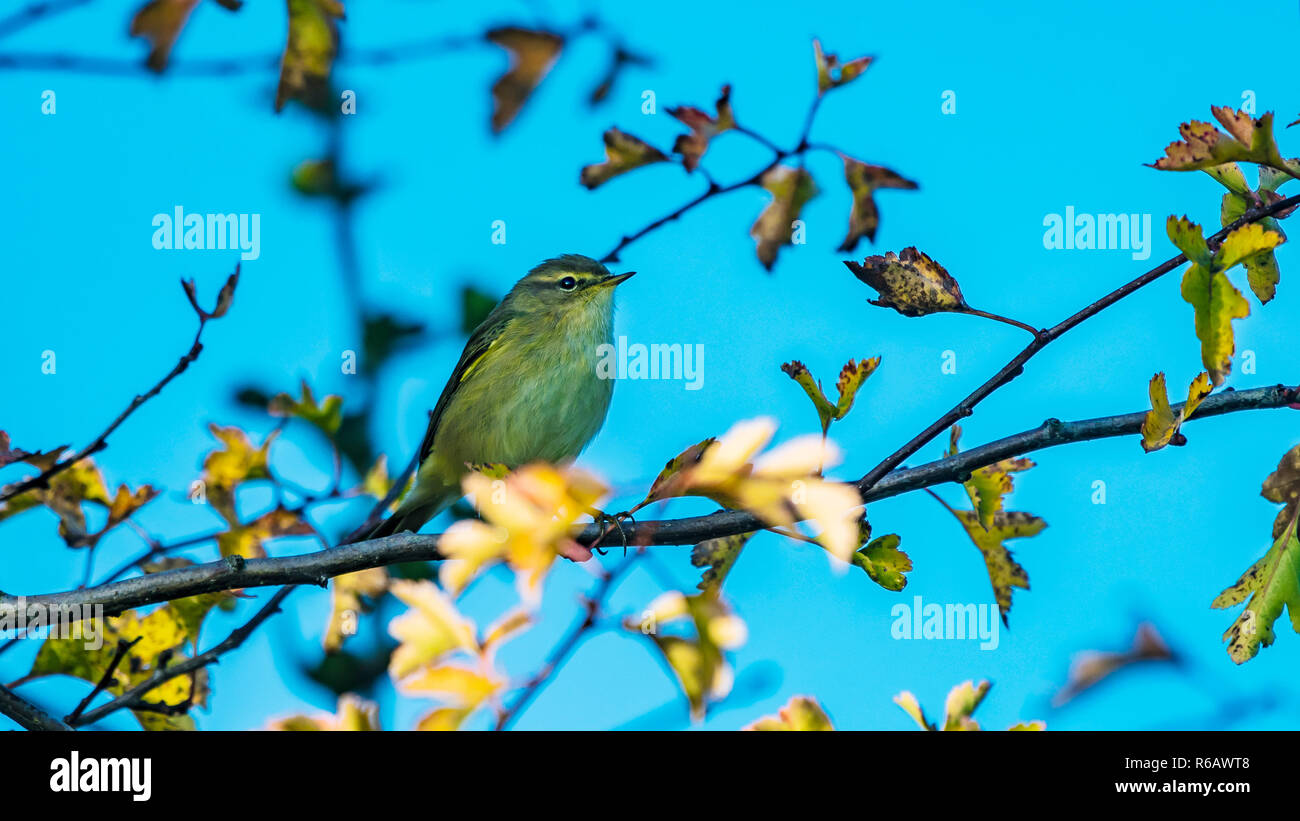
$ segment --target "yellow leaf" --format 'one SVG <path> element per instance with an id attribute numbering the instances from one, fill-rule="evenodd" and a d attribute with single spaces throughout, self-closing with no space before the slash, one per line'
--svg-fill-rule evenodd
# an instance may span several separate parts
<path id="1" fill-rule="evenodd" d="M 819 96 L 829 90 L 849 82 L 862 74 L 869 66 L 874 58 L 869 56 L 853 59 L 841 65 L 836 55 L 824 53 L 820 41 L 815 38 L 813 42 L 815 60 L 818 78 L 818 90 Z"/>
<path id="2" fill-rule="evenodd" d="M 911 691 L 903 691 L 894 696 L 893 701 L 901 708 L 924 730 L 930 731 L 937 729 L 926 718 L 917 698 Z"/>
<path id="3" fill-rule="evenodd" d="M 274 109 L 279 112 L 288 100 L 295 99 L 312 109 L 322 109 L 330 102 L 329 86 L 330 74 L 338 49 L 337 20 L 344 18 L 344 6 L 339 0 L 288 0 L 289 24 L 286 46 L 282 56 L 280 77 Z"/>
<path id="4" fill-rule="evenodd" d="M 944 730 L 980 730 L 979 725 L 971 716 L 987 694 L 991 684 L 987 680 L 977 683 L 967 681 L 953 688 L 946 699 L 945 708 Z"/>
<path id="5" fill-rule="evenodd" d="M 1169 403 L 1165 375 L 1161 372 L 1152 377 L 1149 387 L 1152 409 L 1147 414 L 1142 427 L 1142 448 L 1148 452 L 1160 449 L 1171 443 L 1177 436 L 1182 440 L 1179 430 L 1182 423 L 1188 419 L 1203 400 L 1212 390 L 1207 373 L 1198 374 L 1190 384 L 1186 403 L 1175 413 Z"/>
<path id="6" fill-rule="evenodd" d="M 1214 386 L 1220 385 L 1231 370 L 1231 360 L 1236 348 L 1231 320 L 1247 317 L 1250 313 L 1249 304 L 1222 270 L 1212 272 L 1199 264 L 1194 264 L 1188 268 L 1182 282 L 1181 291 L 1183 297 L 1194 309 L 1196 335 L 1201 342 L 1202 361 Z"/>
<path id="7" fill-rule="evenodd" d="M 394 596 L 412 608 L 390 622 L 389 633 L 400 642 L 390 659 L 390 675 L 400 681 L 423 666 L 435 663 L 444 655 L 455 650 L 479 652 L 473 624 L 457 611 L 451 599 L 428 580 L 414 581 L 398 579 L 391 582 L 390 589 Z"/>
<path id="8" fill-rule="evenodd" d="M 259 448 L 254 449 L 246 433 L 236 427 L 221 427 L 214 424 L 209 427 L 214 436 L 225 445 L 225 449 L 213 451 L 204 459 L 202 481 L 207 500 L 231 525 L 238 525 L 238 519 L 234 504 L 234 490 L 243 482 L 270 477 L 268 462 L 269 448 L 279 434 L 277 430 L 268 434 Z"/>
<path id="9" fill-rule="evenodd" d="M 747 726 L 744 730 L 759 731 L 830 731 L 834 729 L 829 718 L 815 699 L 808 696 L 795 696 L 773 716 L 765 716 Z"/>
<path id="10" fill-rule="evenodd" d="M 340 649 L 344 640 L 356 633 L 358 620 L 363 610 L 363 597 L 374 598 L 386 591 L 389 580 L 385 568 L 371 568 L 335 577 L 332 582 L 331 611 L 324 638 L 323 645 L 326 652 L 334 652 Z"/>
<path id="11" fill-rule="evenodd" d="M 141 37 L 149 41 L 151 48 L 145 64 L 154 72 L 162 72 L 166 66 L 169 55 L 179 34 L 199 0 L 151 0 L 139 9 L 132 18 L 129 32 L 132 37 Z"/>
<path id="12" fill-rule="evenodd" d="M 268 729 L 278 731 L 377 731 L 382 729 L 379 720 L 378 705 L 350 693 L 344 693 L 339 699 L 336 715 L 322 714 L 312 717 L 301 715 L 275 720 L 268 725 Z"/>

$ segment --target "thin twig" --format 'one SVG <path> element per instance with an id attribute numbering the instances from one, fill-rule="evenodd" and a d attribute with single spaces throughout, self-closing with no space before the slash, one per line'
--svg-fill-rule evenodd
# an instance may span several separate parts
<path id="1" fill-rule="evenodd" d="M 281 587 L 249 621 L 235 630 L 224 640 L 207 651 L 174 665 L 169 665 L 156 671 L 147 679 L 106 704 L 84 713 L 74 721 L 70 719 L 67 724 L 74 726 L 92 724 L 123 708 L 136 708 L 142 705 L 147 709 L 155 709 L 164 706 L 143 701 L 143 696 L 160 685 L 178 676 L 193 672 L 219 661 L 220 656 L 239 647 L 258 626 L 277 611 L 284 600 L 296 587 L 292 586 Z"/>
<path id="2" fill-rule="evenodd" d="M 3 685 L 0 685 L 0 713 L 10 718 L 26 730 L 69 731 L 73 728 L 15 693 Z"/>
<path id="3" fill-rule="evenodd" d="M 98 695 L 108 687 L 114 674 L 122 661 L 130 651 L 144 636 L 138 636 L 130 641 L 119 639 L 114 655 L 109 664 L 91 692 L 81 700 L 70 714 L 64 720 L 70 725 L 75 725 L 84 711 Z"/>

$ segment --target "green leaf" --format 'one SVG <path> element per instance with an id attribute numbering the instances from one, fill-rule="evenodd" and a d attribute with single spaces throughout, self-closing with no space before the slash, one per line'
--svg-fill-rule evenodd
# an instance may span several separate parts
<path id="1" fill-rule="evenodd" d="M 488 316 L 498 303 L 498 299 L 471 286 L 467 285 L 462 287 L 461 293 L 462 301 L 462 311 L 461 332 L 466 335 L 471 334 L 486 320 Z"/>
<path id="2" fill-rule="evenodd" d="M 757 720 L 744 728 L 748 731 L 832 731 L 834 728 L 829 718 L 815 699 L 808 696 L 795 696 L 773 716 L 766 716 Z"/>
<path id="3" fill-rule="evenodd" d="M 1194 307 L 1196 335 L 1201 342 L 1202 362 L 1215 386 L 1221 385 L 1231 369 L 1231 360 L 1236 348 L 1231 320 L 1249 316 L 1249 304 L 1222 271 L 1212 271 L 1195 263 L 1185 273 L 1181 288 L 1183 299 Z"/>
<path id="4" fill-rule="evenodd" d="M 344 18 L 344 6 L 339 0 L 288 0 L 289 23 L 287 40 L 282 59 L 280 78 L 274 108 L 278 113 L 289 100 L 296 100 L 313 109 L 323 111 L 330 103 L 329 77 L 338 48 L 337 20 Z"/>
<path id="5" fill-rule="evenodd" d="M 707 540 L 695 545 L 691 554 L 691 562 L 694 567 L 705 568 L 697 588 L 705 593 L 716 596 L 744 546 L 753 535 L 754 531 Z"/>
<path id="6" fill-rule="evenodd" d="M 854 565 L 863 569 L 873 581 L 885 589 L 897 592 L 905 588 L 907 580 L 904 574 L 910 571 L 913 565 L 907 554 L 898 549 L 901 539 L 897 534 L 887 534 L 871 541 L 853 554 L 852 561 Z M 870 527 L 864 523 L 866 534 L 870 535 Z"/>
<path id="7" fill-rule="evenodd" d="M 1236 583 L 1220 593 L 1211 606 L 1217 609 L 1230 607 L 1249 599 L 1244 610 L 1223 637 L 1228 643 L 1228 654 L 1236 664 L 1242 664 L 1255 656 L 1260 648 L 1270 646 L 1275 638 L 1273 626 L 1282 613 L 1284 607 L 1288 609 L 1293 629 L 1300 634 L 1300 542 L 1296 539 L 1295 526 L 1289 526 L 1279 535 L 1266 555 L 1249 568 Z"/>
<path id="8" fill-rule="evenodd" d="M 301 383 L 301 399 L 295 399 L 286 393 L 280 393 L 270 400 L 268 410 L 271 415 L 279 417 L 296 417 L 308 422 L 318 428 L 328 437 L 332 439 L 339 429 L 342 422 L 342 398 L 337 395 L 328 395 L 318 404 L 308 384 L 304 378 Z"/>
<path id="9" fill-rule="evenodd" d="M 1180 425 L 1187 420 L 1212 389 L 1207 373 L 1201 372 L 1189 385 L 1187 401 L 1177 413 L 1173 411 L 1168 399 L 1165 374 L 1161 372 L 1154 375 L 1150 381 L 1149 392 L 1152 408 L 1145 417 L 1142 429 L 1142 447 L 1147 453 L 1160 449 L 1171 443 L 1179 434 Z"/>

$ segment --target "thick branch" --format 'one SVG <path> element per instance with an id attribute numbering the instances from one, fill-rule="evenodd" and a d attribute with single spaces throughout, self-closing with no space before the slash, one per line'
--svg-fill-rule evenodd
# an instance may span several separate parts
<path id="1" fill-rule="evenodd" d="M 398 563 L 439 559 L 438 535 L 400 534 L 296 556 L 245 560 L 235 559 L 159 572 L 86 589 L 31 597 L 0 596 L 0 620 L 20 605 L 54 608 L 101 605 L 109 616 L 130 608 L 208 592 L 240 588 L 304 583 L 324 586 L 330 578 L 349 572 Z M 1000 459 L 1073 442 L 1137 434 L 1145 417 L 1145 410 L 1121 415 L 1071 422 L 1050 419 L 1038 427 L 918 467 L 895 470 L 867 490 L 859 486 L 866 503 L 963 478 L 972 471 Z M 728 510 L 697 517 L 623 524 L 629 543 L 640 545 L 684 545 L 765 527 L 749 512 Z M 1300 391 L 1280 385 L 1239 391 L 1228 390 L 1208 397 L 1184 426 L 1205 418 L 1248 410 L 1280 408 L 1300 402 Z M 588 544 L 598 539 L 604 528 L 591 523 L 577 537 Z"/>

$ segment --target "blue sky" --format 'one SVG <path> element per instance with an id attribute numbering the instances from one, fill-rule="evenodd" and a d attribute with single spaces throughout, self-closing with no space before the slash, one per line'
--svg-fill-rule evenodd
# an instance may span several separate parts
<path id="1" fill-rule="evenodd" d="M 786 146 L 794 141 L 815 88 L 811 38 L 843 57 L 877 55 L 867 74 L 825 101 L 812 136 L 920 182 L 920 191 L 881 193 L 882 229 L 855 256 L 918 245 L 955 275 L 972 305 L 1047 326 L 1175 253 L 1162 232 L 1169 213 L 1215 224 L 1221 190 L 1209 177 L 1147 169 L 1187 118 L 1207 119 L 1210 104 L 1240 106 L 1246 91 L 1288 123 L 1300 108 L 1283 49 L 1250 48 L 1250 59 L 1213 58 L 1220 8 L 1147 4 L 815 4 L 798 10 L 770 1 L 706 6 L 669 1 L 650 8 L 619 4 L 598 13 L 656 65 L 626 73 L 603 108 L 582 102 L 604 65 L 599 40 L 576 41 L 503 137 L 488 134 L 489 88 L 505 57 L 492 46 L 378 68 L 340 66 L 335 82 L 358 93 L 357 113 L 343 124 L 353 174 L 382 183 L 357 209 L 359 250 L 367 299 L 441 332 L 436 342 L 399 356 L 380 388 L 381 446 L 404 463 L 460 350 L 458 287 L 467 282 L 499 295 L 538 260 L 566 251 L 602 256 L 619 238 L 698 194 L 705 183 L 670 165 L 647 168 L 589 193 L 576 182 L 579 168 L 602 157 L 600 133 L 613 124 L 667 149 L 682 127 L 663 110 L 680 102 L 708 108 L 727 81 L 739 121 Z M 859 574 L 832 575 L 821 552 L 769 535 L 753 541 L 727 583 L 730 599 L 749 627 L 749 642 L 735 654 L 739 692 L 702 726 L 735 729 L 800 693 L 816 695 L 840 727 L 903 730 L 911 722 L 889 699 L 909 688 L 935 713 L 950 687 L 971 677 L 995 682 L 978 716 L 993 728 L 1036 717 L 1057 728 L 1300 727 L 1300 703 L 1288 694 L 1300 657 L 1300 639 L 1280 622 L 1277 644 L 1237 669 L 1219 641 L 1235 615 L 1207 604 L 1265 551 L 1275 507 L 1259 497 L 1259 484 L 1300 436 L 1290 411 L 1263 411 L 1194 422 L 1189 445 L 1144 456 L 1136 436 L 1042 451 L 1010 503 L 1047 519 L 1046 532 L 1011 546 L 1031 577 L 994 652 L 965 641 L 893 641 L 889 628 L 895 602 L 991 602 L 983 561 L 955 522 L 923 493 L 879 502 L 868 511 L 878 532 L 897 532 L 916 566 L 902 595 L 881 590 Z M 194 324 L 176 280 L 193 276 L 210 295 L 235 263 L 231 252 L 154 250 L 152 216 L 173 210 L 261 214 L 261 257 L 246 263 L 234 311 L 208 329 L 201 361 L 119 430 L 99 460 L 110 482 L 155 483 L 168 491 L 139 517 L 152 532 L 174 538 L 215 526 L 213 515 L 182 500 L 212 442 L 209 421 L 266 432 L 270 421 L 232 402 L 231 387 L 249 382 L 291 391 L 305 377 L 320 393 L 358 390 L 338 366 L 341 351 L 356 347 L 327 211 L 287 185 L 292 167 L 325 151 L 320 125 L 299 109 L 273 114 L 274 71 L 213 78 L 0 70 L 0 153 L 5 159 L 5 322 L 0 324 L 0 426 L 23 448 L 85 443 L 187 348 Z M 806 207 L 807 245 L 784 249 L 771 276 L 757 265 L 748 229 L 768 197 L 751 188 L 714 200 L 625 250 L 619 268 L 641 273 L 621 289 L 616 331 L 631 341 L 703 345 L 703 389 L 671 381 L 620 382 L 605 428 L 579 461 L 625 492 L 609 509 L 633 503 L 669 456 L 742 418 L 776 416 L 781 439 L 816 430 L 815 413 L 778 365 L 797 357 L 828 383 L 847 358 L 882 355 L 882 364 L 833 436 L 847 454 L 835 476 L 855 479 L 993 373 L 1026 343 L 1019 330 L 956 314 L 909 319 L 866 303 L 874 294 L 845 271 L 839 252 L 850 203 L 837 158 L 814 153 L 807 164 L 823 192 Z M 1163 369 L 1176 393 L 1201 369 L 1191 316 L 1173 273 L 1057 341 L 963 425 L 967 447 L 1040 424 L 1145 409 L 1147 380 Z M 590 639 L 518 724 L 524 728 L 686 727 L 685 705 L 647 645 L 609 630 Z M 304 588 L 287 611 L 213 672 L 215 694 L 201 728 L 247 728 L 296 710 L 332 708 L 332 697 L 298 672 L 316 654 L 329 597 Z M 588 7 L 569 3 L 465 5 L 385 1 L 350 5 L 346 44 L 366 49 L 508 23 L 575 23 Z M 1047 707 L 1076 650 L 1126 648 L 1137 619 L 1151 619 L 1188 661 L 1184 669 L 1133 670 L 1060 712 Z M 0 540 L 0 589 L 36 594 L 75 586 L 82 567 L 43 512 L 5 522 Z M 202 3 L 173 53 L 176 61 L 275 53 L 283 46 L 284 4 L 252 0 L 236 15 Z M 142 60 L 144 45 L 125 38 L 127 8 L 101 1 L 0 41 L 0 53 L 53 51 Z M 1294 250 L 1285 246 L 1278 299 L 1237 324 L 1238 351 L 1254 351 L 1257 373 L 1231 375 L 1235 388 L 1296 382 Z M 1080 213 L 1150 213 L 1156 233 L 1148 262 L 1121 250 L 1047 250 L 1042 220 L 1069 207 Z M 568 624 L 591 575 L 569 564 L 552 573 L 539 626 L 502 653 L 505 669 L 525 677 Z M 688 591 L 697 580 L 685 547 L 655 549 L 657 573 L 639 568 L 611 600 L 614 613 L 637 613 L 669 578 Z M 703 163 L 723 183 L 745 178 L 768 160 L 763 148 L 731 133 L 716 140 Z M 1235 6 L 1226 43 L 1259 31 L 1295 31 L 1294 4 Z M 320 451 L 302 434 L 285 437 L 272 453 L 290 479 L 321 487 Z M 473 589 L 464 608 L 484 625 L 513 601 L 509 576 L 498 572 Z M 429 705 L 381 694 L 386 725 L 408 727 Z M 125 529 L 100 547 L 101 573 L 141 548 Z M 79 698 L 83 685 L 45 680 L 23 690 L 52 704 Z M 0 655 L 0 681 L 25 674 L 35 646 Z M 204 641 L 219 641 L 256 603 L 207 621 Z M 708 512 L 708 503 L 679 501 L 669 515 Z M 57 92 L 57 115 L 40 114 L 44 89 Z M 43 350 L 57 352 L 57 374 L 40 373 Z M 506 221 L 507 243 L 491 244 L 492 221 Z M 658 114 L 641 113 L 642 91 L 655 92 Z M 1298 153 L 1295 129 L 1278 137 L 1284 153 Z M 941 113 L 944 91 L 956 92 L 956 114 Z M 944 351 L 956 354 L 956 374 L 940 372 Z M 1106 483 L 1106 504 L 1091 502 L 1096 480 Z M 939 457 L 938 440 L 910 463 Z M 960 487 L 937 489 L 956 504 Z"/>

